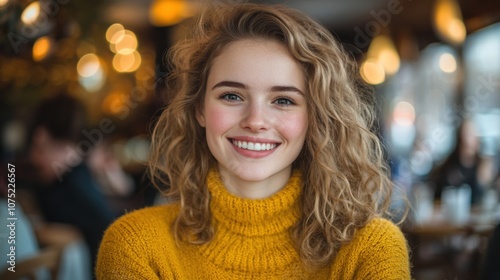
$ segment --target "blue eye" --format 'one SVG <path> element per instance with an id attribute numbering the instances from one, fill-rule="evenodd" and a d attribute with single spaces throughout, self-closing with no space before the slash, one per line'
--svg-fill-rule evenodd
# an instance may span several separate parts
<path id="1" fill-rule="evenodd" d="M 218 98 L 231 102 L 240 101 L 242 100 L 241 97 L 234 93 L 224 93 Z"/>
<path id="2" fill-rule="evenodd" d="M 283 106 L 295 105 L 295 103 L 292 99 L 285 97 L 280 97 L 275 100 L 274 103 L 278 105 Z"/>

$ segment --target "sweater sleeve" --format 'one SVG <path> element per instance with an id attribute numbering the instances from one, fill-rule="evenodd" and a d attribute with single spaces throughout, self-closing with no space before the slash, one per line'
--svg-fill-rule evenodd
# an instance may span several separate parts
<path id="1" fill-rule="evenodd" d="M 137 219 L 136 215 L 126 215 L 111 225 L 106 231 L 100 246 L 96 266 L 96 275 L 98 280 L 115 280 L 142 279 L 146 280 L 153 279 L 159 279 L 157 274 L 149 263 L 148 248 L 148 242 L 144 240 L 137 228 L 140 223 Z"/>
<path id="2" fill-rule="evenodd" d="M 407 242 L 403 234 L 399 228 L 388 220 L 381 219 L 377 219 L 368 224 L 364 231 L 362 243 L 363 251 L 360 257 L 360 262 L 358 266 L 356 279 L 392 279 L 396 280 L 407 279 L 411 279 L 409 258 Z"/>

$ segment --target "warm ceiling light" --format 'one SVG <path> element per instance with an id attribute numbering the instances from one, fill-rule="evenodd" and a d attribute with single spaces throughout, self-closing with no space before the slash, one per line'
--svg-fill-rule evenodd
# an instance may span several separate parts
<path id="1" fill-rule="evenodd" d="M 24 10 L 21 15 L 21 20 L 24 24 L 28 25 L 31 24 L 37 20 L 40 14 L 40 4 L 37 0 L 28 5 Z"/>
<path id="2" fill-rule="evenodd" d="M 438 33 L 444 40 L 449 42 L 453 44 L 461 44 L 465 40 L 466 34 L 466 29 L 462 19 L 460 8 L 457 2 L 453 0 L 437 0 L 434 11 L 434 25 Z"/>
<path id="3" fill-rule="evenodd" d="M 47 36 L 44 36 L 36 40 L 33 46 L 33 59 L 36 61 L 40 61 L 46 58 L 49 53 L 52 46 L 52 42 L 51 41 Z"/>
<path id="4" fill-rule="evenodd" d="M 191 7 L 187 1 L 183 0 L 154 0 L 150 7 L 149 14 L 150 21 L 152 25 L 159 26 L 169 26 L 174 25 L 180 22 L 186 18 L 192 15 Z"/>
<path id="5" fill-rule="evenodd" d="M 385 80 L 385 72 L 383 67 L 381 63 L 377 60 L 373 58 L 368 58 L 367 60 L 363 62 L 360 69 L 360 73 L 363 80 L 369 84 L 375 85 L 383 83 Z"/>

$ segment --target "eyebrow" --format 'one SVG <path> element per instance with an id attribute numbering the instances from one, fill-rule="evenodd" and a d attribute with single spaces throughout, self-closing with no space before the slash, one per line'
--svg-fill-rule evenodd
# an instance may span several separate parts
<path id="1" fill-rule="evenodd" d="M 221 81 L 212 87 L 212 90 L 219 87 L 233 87 L 237 88 L 246 89 L 247 88 L 245 84 L 239 82 L 231 81 Z"/>
<path id="2" fill-rule="evenodd" d="M 212 90 L 217 88 L 220 87 L 231 87 L 243 89 L 247 89 L 248 87 L 244 84 L 239 82 L 231 81 L 221 81 L 212 87 Z M 294 86 L 273 86 L 270 91 L 277 92 L 296 92 L 302 95 L 304 95 L 304 93 L 300 90 Z"/>
<path id="3" fill-rule="evenodd" d="M 304 93 L 300 90 L 297 88 L 293 86 L 273 86 L 271 89 L 271 91 L 276 92 L 294 92 L 298 93 L 302 95 L 304 95 Z"/>

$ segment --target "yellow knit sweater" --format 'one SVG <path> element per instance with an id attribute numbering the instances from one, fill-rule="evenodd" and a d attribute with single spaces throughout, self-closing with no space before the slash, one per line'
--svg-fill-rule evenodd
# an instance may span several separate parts
<path id="1" fill-rule="evenodd" d="M 171 231 L 171 226 L 179 209 L 179 204 L 174 204 L 147 208 L 130 213 L 117 220 L 106 232 L 100 247 L 96 269 L 98 279 L 231 279 L 377 279 L 410 279 L 410 271 L 406 241 L 400 230 L 388 220 L 376 219 L 357 232 L 351 242 L 343 246 L 330 266 L 317 270 L 308 270 L 301 262 L 289 234 L 289 230 L 299 217 L 300 174 L 295 172 L 288 183 L 281 191 L 269 198 L 258 200 L 243 199 L 232 195 L 226 191 L 217 173 L 211 172 L 208 177 L 208 188 L 212 195 L 211 208 L 216 233 L 214 239 L 205 245 L 176 244 Z"/>

